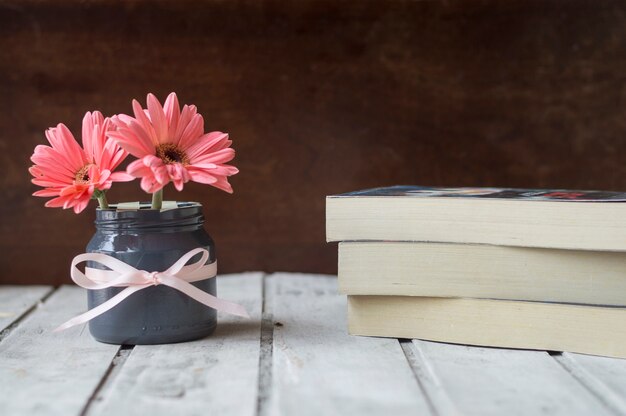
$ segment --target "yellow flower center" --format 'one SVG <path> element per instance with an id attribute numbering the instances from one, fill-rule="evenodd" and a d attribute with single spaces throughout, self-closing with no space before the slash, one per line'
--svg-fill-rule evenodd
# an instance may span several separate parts
<path id="1" fill-rule="evenodd" d="M 83 166 L 75 175 L 75 181 L 78 183 L 87 183 L 90 181 L 89 172 L 91 165 L 92 164 L 90 164 Z"/>
<path id="2" fill-rule="evenodd" d="M 156 155 L 166 164 L 180 163 L 184 165 L 189 165 L 189 159 L 185 152 L 175 145 L 171 143 L 165 143 L 159 145 L 156 149 Z"/>

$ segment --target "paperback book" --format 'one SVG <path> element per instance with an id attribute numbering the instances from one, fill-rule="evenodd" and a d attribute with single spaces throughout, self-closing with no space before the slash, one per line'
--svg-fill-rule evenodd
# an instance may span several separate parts
<path id="1" fill-rule="evenodd" d="M 626 358 L 626 308 L 572 305 L 566 304 L 477 299 L 382 296 L 348 296 L 348 322 L 350 334 L 402 338 L 415 338 L 436 341 L 484 346 L 576 352 L 587 354 Z"/>
<path id="2" fill-rule="evenodd" d="M 377 295 L 486 298 L 603 305 L 626 306 L 626 253 L 482 245 L 478 244 L 394 242 L 340 242 L 339 246 L 338 263 L 339 289 L 341 293 L 351 295 Z"/>
<path id="3" fill-rule="evenodd" d="M 617 192 L 483 188 L 437 188 L 413 186 L 393 186 L 330 196 L 326 199 L 326 232 L 328 241 L 417 241 L 483 244 L 606 251 L 626 251 L 626 194 Z"/>

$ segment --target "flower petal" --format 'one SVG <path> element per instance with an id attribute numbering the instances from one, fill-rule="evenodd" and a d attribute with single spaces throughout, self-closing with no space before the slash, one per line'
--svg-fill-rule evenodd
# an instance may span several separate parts
<path id="1" fill-rule="evenodd" d="M 53 170 L 58 173 L 68 177 L 72 179 L 77 171 L 72 167 L 70 165 L 60 153 L 52 147 L 43 145 L 37 145 L 33 154 L 31 157 L 31 161 L 43 169 L 49 170 Z"/>
<path id="2" fill-rule="evenodd" d="M 182 133 L 178 142 L 178 146 L 185 151 L 191 146 L 202 136 L 204 128 L 204 122 L 203 117 L 199 114 L 194 114 L 191 119 L 189 123 L 185 127 Z"/>
<path id="3" fill-rule="evenodd" d="M 120 128 L 116 131 L 112 131 L 107 133 L 109 137 L 115 141 L 122 149 L 136 157 L 140 158 L 145 156 L 148 154 L 153 154 L 149 148 L 145 147 L 145 143 L 140 139 L 129 129 Z M 152 148 L 152 152 L 154 152 L 154 148 Z"/>
<path id="4" fill-rule="evenodd" d="M 94 119 L 91 112 L 86 112 L 83 118 L 82 123 L 82 139 L 83 147 L 84 151 L 89 154 L 93 155 L 94 151 L 94 145 L 93 140 L 94 134 L 94 128 L 95 126 Z"/>
<path id="5" fill-rule="evenodd" d="M 99 167 L 113 170 L 128 156 L 128 152 L 122 149 L 114 139 L 108 138 L 105 143 L 102 153 L 101 160 L 99 163 Z"/>
<path id="6" fill-rule="evenodd" d="M 72 162 L 76 164 L 79 168 L 91 162 L 84 151 L 74 137 L 68 128 L 64 124 L 60 123 L 57 127 L 56 135 L 63 143 L 63 154 Z M 60 151 L 61 153 L 61 149 L 56 149 Z"/>
<path id="7" fill-rule="evenodd" d="M 87 157 L 76 141 L 74 137 L 64 124 L 60 123 L 56 128 L 51 128 L 46 131 L 46 136 L 54 149 L 58 152 L 62 160 L 66 162 L 65 164 L 73 170 L 77 171 L 88 163 Z"/>
<path id="8" fill-rule="evenodd" d="M 191 120 L 193 116 L 197 113 L 196 107 L 192 105 L 184 105 L 173 137 L 173 143 L 180 146 L 180 139 L 185 129 Z"/>
<path id="9" fill-rule="evenodd" d="M 44 187 L 58 187 L 67 186 L 68 184 L 69 183 L 45 179 L 46 178 L 42 179 L 32 179 L 31 182 L 32 183 L 39 186 Z"/>
<path id="10" fill-rule="evenodd" d="M 126 182 L 131 181 L 135 179 L 135 177 L 128 174 L 128 173 L 121 171 L 117 171 L 119 172 L 113 172 L 110 177 L 111 181 L 116 182 Z"/>
<path id="11" fill-rule="evenodd" d="M 191 178 L 187 170 L 181 163 L 177 163 L 167 165 L 167 169 L 169 176 L 175 187 L 178 191 L 182 191 L 184 183 L 188 182 Z"/>
<path id="12" fill-rule="evenodd" d="M 207 171 L 202 169 L 197 169 L 189 166 L 188 170 L 191 180 L 195 182 L 212 185 L 217 182 L 217 178 L 211 174 Z"/>
<path id="13" fill-rule="evenodd" d="M 40 165 L 36 165 L 29 168 L 29 173 L 36 179 L 42 179 L 54 181 L 66 184 L 70 183 L 74 180 L 73 176 L 66 175 L 64 172 L 60 172 L 54 169 L 50 169 L 43 167 Z"/>
<path id="14" fill-rule="evenodd" d="M 84 210 L 88 205 L 90 200 L 90 198 L 82 198 L 73 206 L 74 213 L 78 214 Z"/>
<path id="15" fill-rule="evenodd" d="M 193 158 L 190 157 L 192 164 L 203 164 L 210 163 L 219 164 L 228 162 L 235 158 L 235 150 L 232 148 L 225 148 L 215 152 L 211 152 L 200 155 Z"/>
<path id="16" fill-rule="evenodd" d="M 177 143 L 178 141 L 174 141 L 175 136 L 178 123 L 180 116 L 180 107 L 178 99 L 176 93 L 172 92 L 168 96 L 164 104 L 163 108 L 168 124 L 168 136 L 171 142 Z"/>
<path id="17" fill-rule="evenodd" d="M 114 153 L 108 166 L 109 166 L 110 169 L 114 169 L 119 166 L 124 159 L 128 156 L 128 152 L 120 148 L 117 152 Z"/>
<path id="18" fill-rule="evenodd" d="M 47 201 L 46 200 L 45 207 L 63 207 L 68 199 L 68 197 L 66 196 L 60 196 Z"/>
<path id="19" fill-rule="evenodd" d="M 218 151 L 225 147 L 220 145 L 225 142 L 229 142 L 227 133 L 216 131 L 202 135 L 192 144 L 186 149 L 185 148 L 187 155 L 192 162 L 197 158 L 208 152 L 213 150 L 213 148 Z"/>
<path id="20" fill-rule="evenodd" d="M 163 188 L 163 185 L 158 183 L 155 178 L 151 175 L 147 175 L 142 178 L 140 186 L 146 193 L 153 193 Z"/>
<path id="21" fill-rule="evenodd" d="M 167 167 L 164 165 L 160 166 L 151 167 L 155 178 L 160 184 L 165 185 L 170 182 L 170 176 L 168 172 Z"/>
<path id="22" fill-rule="evenodd" d="M 157 98 L 151 93 L 147 97 L 147 103 L 148 111 L 150 115 L 150 120 L 155 131 L 156 135 L 157 143 L 168 143 L 168 126 L 163 108 Z"/>
<path id="23" fill-rule="evenodd" d="M 226 177 L 218 177 L 218 181 L 211 185 L 226 192 L 232 194 L 233 192 L 232 186 L 231 186 Z"/>
<path id="24" fill-rule="evenodd" d="M 133 177 L 137 178 L 152 174 L 152 170 L 145 164 L 143 159 L 139 159 L 130 163 L 127 167 L 127 173 Z"/>
<path id="25" fill-rule="evenodd" d="M 41 190 L 37 191 L 32 194 L 34 196 L 42 197 L 46 197 L 59 196 L 61 191 L 61 188 L 48 188 Z"/>
<path id="26" fill-rule="evenodd" d="M 141 127 L 146 133 L 150 139 L 153 146 L 157 146 L 159 143 L 155 131 L 150 119 L 146 115 L 144 111 L 138 101 L 133 100 L 132 105 L 135 118 Z"/>
<path id="27" fill-rule="evenodd" d="M 231 165 L 221 164 L 215 168 L 214 172 L 216 175 L 223 176 L 232 176 L 238 173 L 239 172 L 238 168 L 237 168 Z"/>

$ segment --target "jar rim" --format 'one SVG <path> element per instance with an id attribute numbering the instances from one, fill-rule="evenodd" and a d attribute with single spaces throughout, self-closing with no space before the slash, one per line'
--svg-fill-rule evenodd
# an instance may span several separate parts
<path id="1" fill-rule="evenodd" d="M 158 211 L 151 208 L 151 202 L 147 201 L 137 201 L 139 202 L 123 203 L 112 203 L 108 204 L 109 208 L 104 208 L 96 207 L 96 211 L 112 211 L 121 212 L 126 211 L 149 210 Z M 192 201 L 164 201 L 163 204 L 173 203 L 177 204 L 177 208 L 165 207 L 159 211 L 164 211 L 182 208 L 197 206 L 202 206 L 202 204 L 198 202 Z M 123 204 L 137 204 L 140 208 L 132 208 L 127 205 L 121 209 L 118 209 L 118 206 Z"/>
<path id="2" fill-rule="evenodd" d="M 139 209 L 117 209 L 117 204 L 110 204 L 110 209 L 96 209 L 96 216 L 95 225 L 98 230 L 123 230 L 164 231 L 180 231 L 183 229 L 196 229 L 201 228 L 204 221 L 201 204 L 197 202 L 176 202 L 177 208 L 167 208 L 160 210 L 155 210 L 150 208 L 150 203 L 139 203 Z"/>

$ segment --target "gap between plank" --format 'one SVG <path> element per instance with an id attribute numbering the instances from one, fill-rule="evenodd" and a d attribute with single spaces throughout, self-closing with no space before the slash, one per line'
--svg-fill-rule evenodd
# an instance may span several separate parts
<path id="1" fill-rule="evenodd" d="M 94 405 L 103 400 L 104 396 L 121 370 L 126 361 L 134 348 L 134 345 L 121 345 L 112 360 L 107 370 L 89 398 L 87 402 L 80 413 L 80 416 L 87 416 Z"/>
<path id="2" fill-rule="evenodd" d="M 559 352 L 549 352 L 549 355 L 576 380 L 593 395 L 606 407 L 612 412 L 618 415 L 626 415 L 626 405 L 620 396 L 615 393 L 601 381 L 595 377 L 577 362 L 570 357 Z"/>
<path id="3" fill-rule="evenodd" d="M 269 281 L 270 277 L 267 274 L 263 274 L 262 281 L 262 315 L 260 337 L 260 346 L 258 376 L 258 392 L 256 414 L 259 416 L 267 416 L 269 408 L 268 405 L 271 393 L 272 373 L 273 342 L 274 328 L 274 323 L 272 306 L 273 294 L 269 287 Z"/>
<path id="4" fill-rule="evenodd" d="M 46 293 L 36 302 L 32 306 L 26 310 L 14 320 L 11 324 L 7 326 L 4 330 L 0 331 L 0 342 L 1 342 L 10 335 L 11 332 L 23 321 L 41 306 L 55 293 L 60 289 L 60 286 L 52 288 Z"/>
<path id="5" fill-rule="evenodd" d="M 461 414 L 445 392 L 438 378 L 421 350 L 409 339 L 398 339 L 401 348 L 419 386 L 425 397 L 432 414 L 436 416 L 455 416 Z"/>

